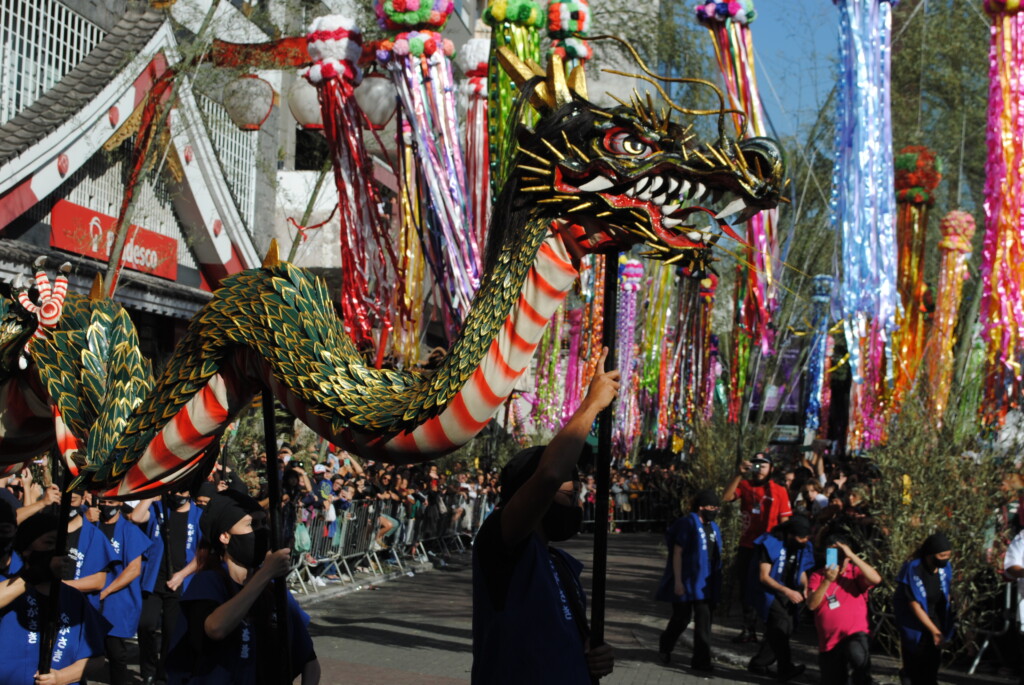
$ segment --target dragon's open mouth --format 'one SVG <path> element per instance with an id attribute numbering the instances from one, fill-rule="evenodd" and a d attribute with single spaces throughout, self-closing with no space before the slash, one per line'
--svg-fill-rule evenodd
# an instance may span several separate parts
<path id="1" fill-rule="evenodd" d="M 725 234 L 742 244 L 746 241 L 731 227 L 742 224 L 761 211 L 775 206 L 775 202 L 754 200 L 729 174 L 714 173 L 684 177 L 676 165 L 664 163 L 631 178 L 624 178 L 608 167 L 574 174 L 571 170 L 555 167 L 555 192 L 583 195 L 587 193 L 601 197 L 609 208 L 604 212 L 589 210 L 587 218 L 580 217 L 571 236 L 587 251 L 598 251 L 619 244 L 624 238 L 631 242 L 642 240 L 652 248 L 651 256 L 669 260 L 683 251 L 706 250 Z"/>

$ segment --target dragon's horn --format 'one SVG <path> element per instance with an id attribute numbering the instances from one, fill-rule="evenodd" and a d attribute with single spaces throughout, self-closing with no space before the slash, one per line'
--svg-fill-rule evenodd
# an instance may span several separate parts
<path id="1" fill-rule="evenodd" d="M 281 262 L 279 254 L 279 247 L 276 239 L 272 239 L 268 248 L 267 253 L 262 263 L 262 267 L 270 269 L 278 266 Z"/>
<path id="2" fill-rule="evenodd" d="M 103 284 L 104 281 L 102 273 L 96 273 L 89 295 L 89 299 L 94 301 L 104 299 L 106 296 L 105 290 Z"/>
<path id="3" fill-rule="evenodd" d="M 515 84 L 520 88 L 530 80 L 539 77 L 545 80 L 536 84 L 530 99 L 531 105 L 540 112 L 549 111 L 572 101 L 574 93 L 583 99 L 587 99 L 587 90 L 584 71 L 580 65 L 574 68 L 567 79 L 562 58 L 556 54 L 551 55 L 546 71 L 530 60 L 524 61 L 508 48 L 502 45 L 497 52 L 498 62 Z"/>

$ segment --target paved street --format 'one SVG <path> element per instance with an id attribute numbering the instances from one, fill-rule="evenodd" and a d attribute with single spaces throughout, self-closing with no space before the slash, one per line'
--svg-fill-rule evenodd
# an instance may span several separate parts
<path id="1" fill-rule="evenodd" d="M 448 568 L 392 580 L 372 590 L 367 589 L 310 605 L 313 638 L 323 667 L 324 684 L 383 685 L 452 685 L 468 683 L 471 665 L 471 576 L 468 553 L 455 556 Z M 716 678 L 695 677 L 686 667 L 690 653 L 687 633 L 675 653 L 674 663 L 666 667 L 656 660 L 657 638 L 667 619 L 668 606 L 650 599 L 664 564 L 659 535 L 642 534 L 612 536 L 609 566 L 607 640 L 616 648 L 617 664 L 613 675 L 601 681 L 604 685 L 718 683 L 767 683 L 775 680 L 749 675 L 743 667 L 754 651 L 753 645 L 734 646 L 728 640 L 736 631 L 730 626 L 715 625 L 715 649 L 718 660 Z M 798 634 L 797 660 L 808 664 L 807 674 L 794 682 L 807 683 L 818 682 L 813 626 Z M 889 659 L 875 659 L 876 678 L 883 683 L 895 683 L 896 663 Z M 940 680 L 953 683 L 1009 683 L 992 677 L 973 677 L 944 671 Z M 591 538 L 587 536 L 566 546 L 589 566 Z"/>

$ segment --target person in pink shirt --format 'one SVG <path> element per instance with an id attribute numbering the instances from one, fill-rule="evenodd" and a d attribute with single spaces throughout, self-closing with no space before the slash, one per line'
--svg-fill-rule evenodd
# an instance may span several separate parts
<path id="1" fill-rule="evenodd" d="M 880 574 L 853 551 L 842 537 L 836 536 L 826 541 L 826 548 L 836 549 L 837 563 L 812 572 L 808 580 L 807 606 L 814 614 L 819 644 L 819 662 L 822 683 L 843 683 L 850 682 L 854 685 L 868 685 L 872 682 L 869 646 L 868 591 L 882 581 Z"/>

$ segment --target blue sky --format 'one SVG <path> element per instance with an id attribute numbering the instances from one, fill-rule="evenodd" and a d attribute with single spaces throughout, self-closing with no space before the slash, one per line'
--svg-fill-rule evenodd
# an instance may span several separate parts
<path id="1" fill-rule="evenodd" d="M 780 136 L 789 135 L 812 123 L 835 81 L 835 58 L 837 50 L 838 11 L 831 0 L 758 0 L 755 5 L 758 15 L 751 25 L 757 62 L 758 82 L 766 113 Z"/>

